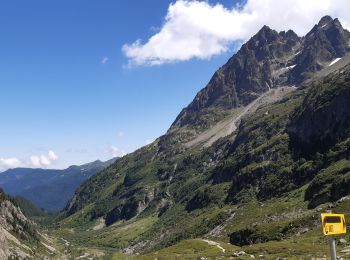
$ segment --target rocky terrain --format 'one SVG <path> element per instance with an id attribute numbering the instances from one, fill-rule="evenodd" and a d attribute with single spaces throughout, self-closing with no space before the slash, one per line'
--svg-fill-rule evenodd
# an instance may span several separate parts
<path id="1" fill-rule="evenodd" d="M 64 255 L 60 253 L 58 249 L 55 248 L 55 241 L 51 238 L 40 231 L 38 225 L 24 215 L 14 199 L 6 194 L 1 190 L 0 191 L 0 259 L 64 259 Z"/>
<path id="2" fill-rule="evenodd" d="M 316 72 L 329 65 L 333 60 L 345 56 L 350 50 L 349 42 L 350 33 L 342 27 L 338 20 L 325 15 L 320 21 L 305 37 L 299 37 L 291 30 L 279 33 L 269 27 L 265 26 L 245 44 L 241 48 L 231 59 L 214 74 L 208 85 L 199 92 L 191 103 L 180 113 L 170 129 L 172 131 L 180 127 L 201 128 L 211 126 L 213 119 L 210 115 L 249 104 L 261 94 L 273 88 L 284 86 L 295 86 L 309 78 Z"/>

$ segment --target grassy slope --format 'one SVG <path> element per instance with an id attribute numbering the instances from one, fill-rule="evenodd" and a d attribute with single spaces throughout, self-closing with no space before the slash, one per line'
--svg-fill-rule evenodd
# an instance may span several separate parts
<path id="1" fill-rule="evenodd" d="M 282 198 L 269 200 L 263 203 L 255 202 L 250 203 L 238 208 L 236 213 L 237 217 L 226 223 L 226 232 L 230 233 L 232 231 L 252 225 L 254 223 L 267 221 L 267 223 L 259 224 L 259 228 L 266 234 L 273 236 L 276 234 L 276 226 L 279 234 L 281 228 L 289 227 L 292 222 L 295 225 L 302 223 L 302 228 L 309 227 L 308 231 L 299 235 L 293 234 L 287 235 L 283 240 L 273 240 L 263 243 L 240 247 L 228 244 L 227 236 L 223 234 L 218 237 L 210 237 L 205 239 L 216 240 L 226 251 L 224 253 L 215 246 L 210 245 L 200 240 L 185 240 L 173 246 L 169 247 L 137 257 L 129 259 L 198 259 L 201 257 L 206 257 L 210 259 L 226 258 L 230 257 L 235 253 L 242 251 L 247 253 L 239 259 L 251 259 L 251 255 L 257 256 L 262 255 L 268 259 L 275 259 L 278 257 L 285 257 L 289 259 L 310 259 L 313 257 L 317 257 L 321 258 L 328 255 L 328 241 L 323 235 L 320 225 L 320 210 L 309 210 L 304 202 L 302 197 L 303 189 L 295 191 Z M 350 220 L 350 200 L 346 200 L 333 205 L 332 212 L 346 212 L 346 218 Z M 339 255 L 343 256 L 344 259 L 350 259 L 350 257 L 341 252 L 347 246 L 338 242 L 337 249 Z M 116 254 L 114 259 L 127 259 L 126 255 Z M 349 242 L 350 234 L 338 238 L 344 238 Z M 273 217 L 281 219 L 268 222 Z M 329 205 L 320 205 L 325 209 Z M 288 201 L 288 208 L 284 207 Z M 308 222 L 310 218 L 314 222 Z M 291 214 L 292 211 L 297 214 Z"/>

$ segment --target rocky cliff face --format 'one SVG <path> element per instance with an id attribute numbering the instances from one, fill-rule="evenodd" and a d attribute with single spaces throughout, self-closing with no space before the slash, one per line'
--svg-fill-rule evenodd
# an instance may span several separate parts
<path id="1" fill-rule="evenodd" d="M 36 229 L 36 225 L 25 216 L 20 209 L 12 202 L 10 197 L 6 196 L 0 189 L 0 244 L 1 242 L 0 251 L 0 259 L 6 259 L 10 257 L 16 257 L 20 259 L 31 258 L 33 251 L 23 241 L 30 243 L 36 243 L 39 241 L 38 234 Z"/>
<path id="2" fill-rule="evenodd" d="M 302 104 L 292 117 L 293 122 L 289 127 L 289 131 L 294 149 L 300 152 L 303 156 L 308 157 L 312 156 L 317 151 L 325 151 L 349 134 L 350 130 L 350 93 L 349 76 L 341 74 L 337 76 L 326 78 L 319 87 L 311 90 L 306 97 Z"/>
<path id="3" fill-rule="evenodd" d="M 1 243 L 0 250 L 0 259 L 7 259 L 9 256 L 9 249 L 8 245 L 7 240 L 3 231 L 1 227 L 0 229 L 0 245 Z"/>
<path id="4" fill-rule="evenodd" d="M 286 32 L 277 32 L 265 26 L 245 44 L 241 48 L 226 64 L 216 71 L 206 87 L 201 90 L 190 104 L 182 110 L 171 127 L 170 131 L 186 126 L 190 128 L 199 125 L 207 127 L 204 117 L 215 110 L 223 111 L 246 105 L 271 88 L 275 88 L 287 85 L 298 85 L 306 79 L 310 78 L 312 73 L 321 69 L 337 58 L 343 57 L 350 49 L 349 45 L 350 33 L 342 27 L 338 20 L 325 15 L 320 21 L 305 37 L 300 37 L 290 30 Z"/>
<path id="5" fill-rule="evenodd" d="M 342 27 L 338 19 L 333 19 L 329 16 L 325 16 L 320 21 L 303 39 L 303 47 L 301 51 L 297 56 L 295 62 L 296 66 L 289 77 L 289 84 L 297 84 L 309 77 L 311 73 L 318 71 L 324 67 L 329 65 L 330 62 L 337 58 L 340 58 L 350 51 L 349 41 L 350 39 L 350 33 Z"/>

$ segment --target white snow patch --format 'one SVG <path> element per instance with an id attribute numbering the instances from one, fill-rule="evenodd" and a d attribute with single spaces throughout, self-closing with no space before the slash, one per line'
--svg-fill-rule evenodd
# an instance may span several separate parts
<path id="1" fill-rule="evenodd" d="M 279 73 L 281 71 L 293 69 L 297 64 L 295 64 L 290 66 L 284 67 L 278 70 Z"/>
<path id="2" fill-rule="evenodd" d="M 337 58 L 333 60 L 328 66 L 331 66 L 340 60 L 342 58 Z"/>
<path id="3" fill-rule="evenodd" d="M 322 26 L 319 28 L 325 28 L 323 27 L 327 26 L 327 23 Z"/>

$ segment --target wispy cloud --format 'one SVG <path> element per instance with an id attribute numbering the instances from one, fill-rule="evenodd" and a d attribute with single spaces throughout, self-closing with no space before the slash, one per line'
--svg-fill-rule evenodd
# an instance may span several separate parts
<path id="1" fill-rule="evenodd" d="M 350 25 L 350 3 L 346 0 L 273 0 L 249 0 L 243 5 L 228 9 L 220 4 L 213 5 L 205 1 L 179 0 L 169 5 L 163 26 L 145 42 L 138 40 L 130 44 L 124 44 L 122 50 L 129 60 L 129 65 L 160 65 L 166 63 L 189 60 L 194 58 L 207 59 L 227 51 L 234 42 L 247 40 L 260 29 L 263 25 L 267 25 L 279 31 L 292 29 L 300 35 L 304 35 L 323 15 L 337 16 L 347 29 Z"/>
<path id="2" fill-rule="evenodd" d="M 109 60 L 109 58 L 105 56 L 105 58 L 104 56 L 101 60 L 101 64 L 103 64 L 103 65 L 107 63 Z"/>
<path id="3" fill-rule="evenodd" d="M 119 131 L 117 134 L 118 137 L 120 138 L 124 136 L 124 132 L 123 131 Z"/>

